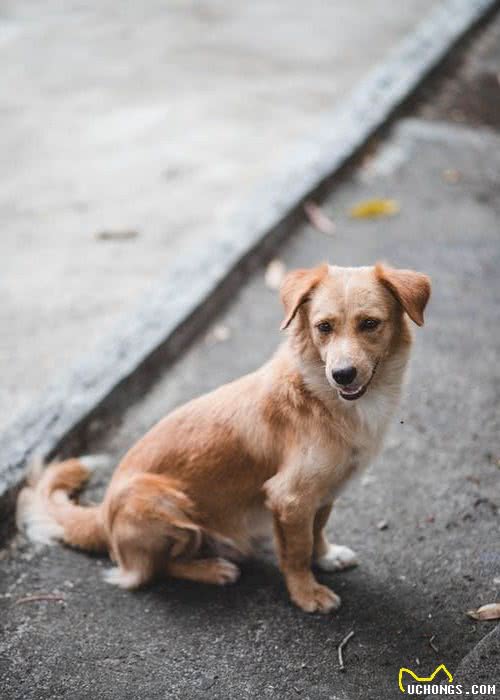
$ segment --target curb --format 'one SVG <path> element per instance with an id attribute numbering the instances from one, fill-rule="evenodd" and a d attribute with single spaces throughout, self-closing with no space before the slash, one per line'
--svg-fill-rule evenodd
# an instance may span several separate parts
<path id="1" fill-rule="evenodd" d="M 460 662 L 454 676 L 454 682 L 463 684 L 466 688 L 476 684 L 481 684 L 490 685 L 498 682 L 498 661 L 500 653 L 500 624 L 496 624 L 469 652 Z M 492 695 L 484 696 L 481 697 L 492 697 Z"/>
<path id="2" fill-rule="evenodd" d="M 371 136 L 380 129 L 461 38 L 498 5 L 498 0 L 448 0 L 432 11 L 414 31 L 400 43 L 382 64 L 375 68 L 325 121 L 325 127 L 303 144 L 290 160 L 282 164 L 279 173 L 261 186 L 231 225 L 209 237 L 210 247 L 191 251 L 189 255 L 173 263 L 135 311 L 123 318 L 112 334 L 97 346 L 93 354 L 85 358 L 48 387 L 39 401 L 10 425 L 0 438 L 0 544 L 13 528 L 11 520 L 17 492 L 23 480 L 25 464 L 34 454 L 46 459 L 61 451 L 77 453 L 85 445 L 92 420 L 107 415 L 118 415 L 152 383 L 156 369 L 172 362 L 182 349 L 213 317 L 222 303 L 230 298 L 252 268 L 282 240 L 301 216 L 301 201 L 333 178 L 359 151 Z"/>

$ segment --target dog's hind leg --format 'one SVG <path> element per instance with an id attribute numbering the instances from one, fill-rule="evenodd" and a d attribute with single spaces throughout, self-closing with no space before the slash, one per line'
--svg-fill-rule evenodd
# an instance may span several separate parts
<path id="1" fill-rule="evenodd" d="M 186 565 L 200 549 L 203 539 L 202 528 L 194 521 L 194 511 L 189 498 L 178 489 L 168 479 L 156 474 L 142 473 L 134 476 L 115 492 L 105 505 L 107 524 L 110 535 L 111 555 L 118 567 L 105 572 L 105 581 L 126 588 L 136 588 L 147 583 L 158 575 L 165 575 L 167 565 L 181 558 L 186 559 Z"/>
<path id="2" fill-rule="evenodd" d="M 167 563 L 166 571 L 167 575 L 177 578 L 185 579 L 204 583 L 220 585 L 226 585 L 235 582 L 238 578 L 240 574 L 239 568 L 234 564 L 228 560 L 223 558 L 208 558 L 204 559 L 180 560 L 172 560 Z"/>

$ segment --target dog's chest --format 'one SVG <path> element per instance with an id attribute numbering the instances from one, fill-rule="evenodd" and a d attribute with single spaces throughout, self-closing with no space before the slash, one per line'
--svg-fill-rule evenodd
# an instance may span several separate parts
<path id="1" fill-rule="evenodd" d="M 346 453 L 344 457 L 338 464 L 334 465 L 332 474 L 334 482 L 331 487 L 337 491 L 344 483 L 367 468 L 378 452 L 374 447 L 359 446 L 353 445 Z"/>
<path id="2" fill-rule="evenodd" d="M 364 447 L 353 446 L 343 454 L 342 460 L 333 458 L 330 466 L 328 484 L 324 490 L 323 496 L 321 500 L 323 505 L 330 502 L 337 497 L 350 480 L 363 473 L 375 456 L 375 452 Z"/>
<path id="3" fill-rule="evenodd" d="M 380 414 L 377 416 L 373 415 L 371 421 L 363 420 L 352 433 L 350 444 L 346 445 L 341 454 L 333 451 L 331 457 L 331 487 L 329 496 L 337 494 L 349 480 L 364 471 L 380 452 L 389 421 L 389 416 Z"/>

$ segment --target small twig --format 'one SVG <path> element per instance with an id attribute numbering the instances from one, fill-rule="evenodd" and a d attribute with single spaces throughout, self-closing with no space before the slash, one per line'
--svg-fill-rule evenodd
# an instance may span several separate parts
<path id="1" fill-rule="evenodd" d="M 16 601 L 16 605 L 33 602 L 42 601 L 64 601 L 64 596 L 60 595 L 52 594 L 38 594 L 36 595 L 32 595 L 20 598 Z"/>
<path id="2" fill-rule="evenodd" d="M 207 686 L 203 689 L 206 691 L 212 688 L 216 683 L 218 679 L 218 678 L 217 674 L 213 679 L 209 686 Z"/>
<path id="3" fill-rule="evenodd" d="M 439 651 L 435 644 L 433 642 L 435 638 L 435 635 L 432 635 L 429 640 L 429 645 L 433 650 L 435 653 L 439 653 Z"/>
<path id="4" fill-rule="evenodd" d="M 139 235 L 138 231 L 130 229 L 130 230 L 125 229 L 123 230 L 104 230 L 99 232 L 94 235 L 99 240 L 112 241 L 129 240 L 135 238 Z"/>
<path id="5" fill-rule="evenodd" d="M 338 650 L 339 670 L 344 672 L 345 668 L 343 656 L 343 650 L 349 641 L 354 635 L 354 631 L 351 631 L 344 637 L 338 646 Z"/>

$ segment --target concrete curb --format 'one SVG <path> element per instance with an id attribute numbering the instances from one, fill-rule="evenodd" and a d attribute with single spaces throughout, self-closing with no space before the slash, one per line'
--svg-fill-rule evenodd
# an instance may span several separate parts
<path id="1" fill-rule="evenodd" d="M 461 661 L 454 675 L 454 683 L 462 683 L 466 688 L 476 684 L 481 684 L 490 685 L 498 682 L 498 663 L 500 652 L 500 624 L 496 624 L 471 650 Z M 484 695 L 481 697 L 494 697 L 491 695 Z"/>
<path id="2" fill-rule="evenodd" d="M 281 165 L 279 173 L 260 187 L 232 225 L 208 238 L 210 246 L 173 263 L 135 311 L 122 320 L 113 333 L 88 356 L 49 386 L 38 403 L 10 425 L 0 439 L 0 540 L 7 535 L 17 491 L 23 479 L 26 462 L 34 453 L 47 459 L 60 451 L 77 450 L 84 446 L 90 420 L 108 412 L 119 414 L 151 380 L 154 368 L 171 361 L 185 344 L 201 329 L 236 288 L 257 258 L 265 256 L 289 231 L 294 220 L 300 217 L 302 200 L 330 180 L 387 121 L 394 112 L 414 91 L 429 72 L 433 70 L 457 41 L 498 4 L 498 0 L 448 0 L 433 11 L 353 92 L 325 122 L 325 128 L 304 143 L 289 161 Z"/>

